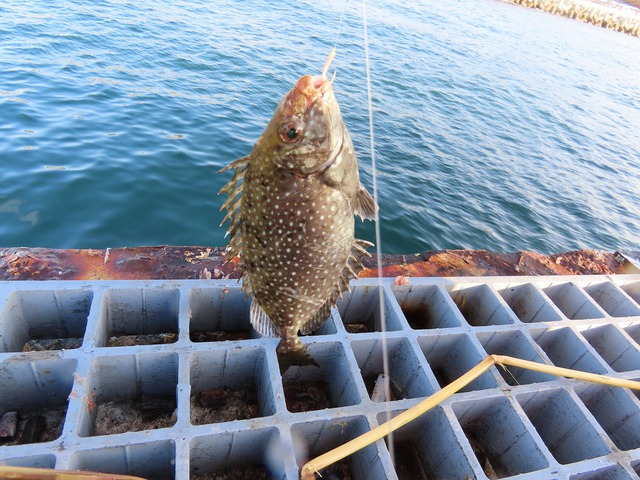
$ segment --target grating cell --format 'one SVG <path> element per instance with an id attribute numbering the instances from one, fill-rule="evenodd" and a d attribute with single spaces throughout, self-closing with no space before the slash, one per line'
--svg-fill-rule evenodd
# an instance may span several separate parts
<path id="1" fill-rule="evenodd" d="M 381 292 L 377 285 L 366 285 L 364 286 L 357 286 L 349 293 L 343 294 L 343 299 L 338 301 L 337 305 L 345 329 L 350 333 L 357 333 L 378 332 L 382 332 L 382 318 L 380 312 L 380 298 Z M 400 320 L 391 308 L 392 304 L 383 293 L 382 302 L 384 310 L 387 331 L 393 331 L 400 330 L 402 327 Z"/>
<path id="2" fill-rule="evenodd" d="M 604 315 L 588 297 L 572 282 L 566 282 L 551 285 L 543 290 L 551 300 L 562 312 L 566 317 L 573 320 L 604 318 Z"/>
<path id="3" fill-rule="evenodd" d="M 387 339 L 387 345 L 389 368 L 389 382 L 393 399 L 414 398 L 428 396 L 434 392 L 420 363 L 409 341 L 405 339 Z M 381 340 L 362 340 L 351 342 L 351 348 L 354 353 L 369 395 L 371 395 L 379 375 L 383 373 L 383 346 Z"/>
<path id="4" fill-rule="evenodd" d="M 70 461 L 70 469 L 138 476 L 145 478 L 157 480 L 173 480 L 175 476 L 175 445 L 172 440 L 161 441 L 122 445 L 79 451 L 73 454 Z"/>
<path id="5" fill-rule="evenodd" d="M 211 424 L 273 415 L 276 410 L 265 353 L 263 348 L 254 348 L 201 351 L 190 356 L 191 413 L 190 420 L 193 425 Z"/>
<path id="6" fill-rule="evenodd" d="M 570 480 L 633 480 L 633 477 L 623 468 L 619 465 L 613 465 L 596 470 L 595 471 L 582 473 L 570 476 Z"/>
<path id="7" fill-rule="evenodd" d="M 555 322 L 562 319 L 553 305 L 548 302 L 537 288 L 530 283 L 518 285 L 511 285 L 497 290 L 510 308 L 521 321 L 526 323 L 537 322 Z"/>
<path id="8" fill-rule="evenodd" d="M 488 285 L 469 286 L 469 287 L 457 285 L 447 286 L 449 294 L 468 323 L 473 326 L 503 325 L 515 323 L 508 308 L 500 301 L 500 299 Z"/>
<path id="9" fill-rule="evenodd" d="M 0 366 L 0 399 L 0 413 L 9 412 L 17 412 L 17 418 L 18 422 L 15 436 L 0 438 L 0 446 L 27 444 L 53 441 L 61 435 L 65 416 L 74 378 L 73 376 L 77 362 L 72 359 L 61 360 L 32 358 L 30 361 L 5 363 Z M 30 434 L 30 430 L 41 430 L 41 435 L 34 435 Z"/>
<path id="10" fill-rule="evenodd" d="M 395 297 L 398 302 L 405 317 L 411 328 L 416 329 L 435 329 L 442 328 L 459 327 L 461 324 L 455 313 L 455 306 L 451 301 L 451 299 L 441 287 L 435 286 L 408 285 L 406 286 L 394 286 L 392 290 Z"/>
<path id="11" fill-rule="evenodd" d="M 313 342 L 307 349 L 319 366 L 290 367 L 282 377 L 283 385 L 287 408 L 292 413 L 353 405 L 360 403 L 361 399 L 357 386 L 349 368 L 346 354 L 341 343 L 337 342 L 319 344 Z"/>
<path id="12" fill-rule="evenodd" d="M 111 346 L 126 346 L 138 344 L 142 339 L 138 336 L 150 336 L 150 343 L 172 343 L 177 340 L 178 326 L 179 294 L 178 290 L 173 288 L 146 289 L 121 289 L 111 290 L 105 293 L 99 332 L 96 339 L 96 346 L 100 347 Z M 131 342 L 123 341 L 122 337 L 130 337 Z"/>
<path id="13" fill-rule="evenodd" d="M 536 351 L 531 343 L 521 331 L 503 331 L 502 332 L 486 333 L 478 333 L 477 336 L 488 354 L 495 354 L 511 356 L 540 363 L 545 363 Z M 505 368 L 500 367 L 498 370 L 504 379 L 508 384 L 513 386 L 523 384 L 551 381 L 556 378 L 548 374 L 516 367 L 510 366 Z"/>
<path id="14" fill-rule="evenodd" d="M 640 448 L 640 409 L 637 402 L 625 390 L 601 385 L 595 385 L 588 387 L 581 387 L 577 389 L 578 396 L 618 448 L 622 450 L 628 450 Z"/>
<path id="15" fill-rule="evenodd" d="M 454 334 L 456 335 L 419 337 L 418 342 L 440 386 L 444 387 L 465 373 L 479 363 L 484 357 L 474 345 L 471 337 L 466 334 Z M 497 387 L 497 383 L 490 372 L 487 372 L 460 390 L 464 392 Z"/>
<path id="16" fill-rule="evenodd" d="M 86 383 L 85 395 L 80 417 L 78 435 L 83 436 L 109 435 L 168 427 L 175 424 L 176 392 L 178 365 L 178 355 L 170 353 L 146 353 L 148 354 L 124 355 L 109 357 L 99 357 L 93 360 Z"/>
<path id="17" fill-rule="evenodd" d="M 606 374 L 607 370 L 585 344 L 570 327 L 554 327 L 549 329 L 533 330 L 529 331 L 537 344 L 542 348 L 553 364 L 559 367 L 573 369 L 586 372 L 601 374 Z"/>
<path id="18" fill-rule="evenodd" d="M 0 315 L 0 352 L 17 352 L 42 349 L 53 350 L 60 350 L 80 347 L 84 335 L 93 294 L 90 290 L 55 291 L 50 290 L 40 291 L 20 291 L 11 293 Z M 32 340 L 49 340 L 49 342 L 38 342 L 32 347 L 28 346 Z M 64 339 L 71 340 L 66 342 L 61 341 Z M 45 347 L 38 348 L 38 344 Z"/>
<path id="19" fill-rule="evenodd" d="M 625 332 L 636 342 L 636 344 L 640 345 L 640 322 L 634 322 L 630 324 L 625 326 L 624 327 Z"/>
<path id="20" fill-rule="evenodd" d="M 557 461 L 563 464 L 567 464 L 604 455 L 611 452 L 606 444 L 573 400 L 568 392 L 564 390 L 557 389 L 541 392 L 534 392 L 515 396 L 547 447 Z"/>
<path id="21" fill-rule="evenodd" d="M 258 336 L 251 326 L 249 314 L 250 302 L 245 293 L 238 289 L 206 288 L 208 289 L 194 289 L 189 292 L 190 339 L 195 342 L 232 340 L 245 339 Z"/>
<path id="22" fill-rule="evenodd" d="M 369 430 L 369 425 L 365 417 L 357 416 L 337 419 L 326 419 L 295 424 L 291 428 L 291 434 L 297 462 L 300 466 L 308 460 L 324 453 L 364 433 Z M 366 447 L 330 467 L 322 474 L 332 478 L 350 478 L 354 480 L 382 480 L 387 478 L 376 444 Z"/>
<path id="23" fill-rule="evenodd" d="M 427 479 L 474 478 L 474 472 L 457 437 L 442 408 L 436 407 L 425 414 L 416 421 L 399 429 L 393 435 L 395 459 L 395 469 L 399 480 Z M 384 423 L 387 419 L 387 412 L 378 414 L 378 423 Z M 401 412 L 392 412 L 393 416 Z"/>
<path id="24" fill-rule="evenodd" d="M 611 316 L 616 317 L 621 317 L 636 316 L 640 315 L 640 308 L 634 305 L 632 301 L 619 289 L 614 285 L 608 282 L 598 282 L 585 287 L 585 291 Z"/>
<path id="25" fill-rule="evenodd" d="M 640 305 L 640 281 L 634 280 L 624 283 L 620 286 L 630 298 L 634 300 L 637 305 Z"/>
<path id="26" fill-rule="evenodd" d="M 218 478 L 277 479 L 283 478 L 285 471 L 283 448 L 279 432 L 275 427 L 224 433 L 216 435 L 199 436 L 191 440 L 189 449 L 190 455 L 190 479 Z"/>
<path id="27" fill-rule="evenodd" d="M 495 479 L 544 469 L 548 467 L 548 463 L 526 426 L 519 417 L 508 399 L 501 397 L 496 397 L 469 401 L 453 403 L 452 407 L 472 450 L 483 471 L 494 475 Z"/>
<path id="28" fill-rule="evenodd" d="M 638 347 L 629 342 L 616 326 L 609 324 L 591 328 L 581 331 L 582 334 L 586 339 L 607 363 L 617 372 L 623 372 L 640 369 L 640 351 Z"/>

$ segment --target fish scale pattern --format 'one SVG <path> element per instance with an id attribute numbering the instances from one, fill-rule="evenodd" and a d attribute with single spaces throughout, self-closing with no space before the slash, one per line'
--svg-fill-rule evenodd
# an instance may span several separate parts
<path id="1" fill-rule="evenodd" d="M 359 435 L 412 406 L 476 365 L 489 353 L 503 354 L 564 367 L 629 379 L 640 379 L 640 275 L 631 276 L 411 278 L 408 285 L 395 285 L 392 279 L 363 279 L 351 282 L 351 289 L 320 329 L 302 339 L 320 366 L 293 367 L 280 376 L 275 349 L 279 339 L 261 337 L 249 326 L 249 301 L 234 280 L 3 282 L 0 292 L 0 413 L 17 410 L 22 417 L 41 411 L 54 433 L 22 444 L 0 440 L 0 464 L 130 474 L 152 479 L 216 478 L 213 473 L 237 469 L 247 478 L 297 479 L 302 463 Z M 633 479 L 640 475 L 640 393 L 516 368 L 493 367 L 461 391 L 395 433 L 392 445 L 382 440 L 362 450 L 332 469 L 337 478 L 367 479 L 426 478 L 476 478 Z M 105 407 L 129 402 L 137 405 L 162 398 L 166 411 L 147 423 L 119 414 L 105 420 Z M 383 321 L 392 397 L 386 403 L 375 385 L 383 371 Z M 213 415 L 194 400 L 213 396 L 206 405 L 219 412 Z M 396 453 L 395 468 L 389 450 Z"/>

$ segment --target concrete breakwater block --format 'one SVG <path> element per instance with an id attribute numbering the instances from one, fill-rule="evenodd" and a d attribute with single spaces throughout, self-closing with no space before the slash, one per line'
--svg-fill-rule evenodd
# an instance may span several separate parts
<path id="1" fill-rule="evenodd" d="M 620 378 L 640 380 L 640 275 L 606 276 L 409 278 L 409 284 L 398 285 L 391 279 L 358 279 L 322 327 L 302 339 L 319 366 L 292 367 L 281 376 L 275 351 L 278 339 L 260 337 L 249 324 L 249 303 L 235 280 L 159 280 L 0 282 L 0 415 L 9 433 L 0 437 L 0 465 L 83 470 L 134 475 L 150 479 L 235 478 L 297 479 L 301 464 L 379 425 L 445 386 L 493 353 Z M 569 379 L 512 367 L 493 367 L 463 389 L 398 432 L 329 467 L 324 476 L 351 479 L 494 478 L 631 479 L 640 474 L 640 392 Z M 381 374 L 388 374 L 391 390 L 389 399 L 379 388 Z M 383 336 L 386 340 L 388 371 L 384 373 Z"/>

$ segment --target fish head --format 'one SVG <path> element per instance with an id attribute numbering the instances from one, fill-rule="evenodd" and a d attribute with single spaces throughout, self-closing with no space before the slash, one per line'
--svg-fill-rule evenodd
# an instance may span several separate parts
<path id="1" fill-rule="evenodd" d="M 339 107 L 333 92 L 331 81 L 321 76 L 306 75 L 300 78 L 292 89 L 283 97 L 261 139 L 262 147 L 275 150 L 276 154 L 272 157 L 277 162 L 277 166 L 298 175 L 306 176 L 322 172 L 331 165 L 340 149 L 345 135 L 345 130 Z"/>

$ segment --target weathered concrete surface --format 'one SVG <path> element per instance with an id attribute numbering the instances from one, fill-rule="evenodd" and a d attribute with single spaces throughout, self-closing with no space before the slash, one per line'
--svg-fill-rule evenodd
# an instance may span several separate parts
<path id="1" fill-rule="evenodd" d="M 640 3 L 636 0 L 629 5 L 609 0 L 502 0 L 507 2 L 541 10 L 581 21 L 612 30 L 640 37 L 640 11 L 634 3 Z"/>
<path id="2" fill-rule="evenodd" d="M 182 246 L 157 246 L 151 247 L 118 248 L 103 250 L 69 250 L 34 248 L 0 248 L 0 280 L 85 280 L 234 278 L 238 278 L 241 274 L 235 266 L 237 259 L 225 265 L 225 249 L 220 247 Z M 388 277 L 405 276 L 471 276 L 609 274 L 640 273 L 639 269 L 619 253 L 585 250 L 548 255 L 525 251 L 514 253 L 496 253 L 483 250 L 446 250 L 407 255 L 382 255 L 382 276 Z M 374 277 L 378 275 L 377 260 L 374 256 L 367 259 L 361 277 Z"/>

